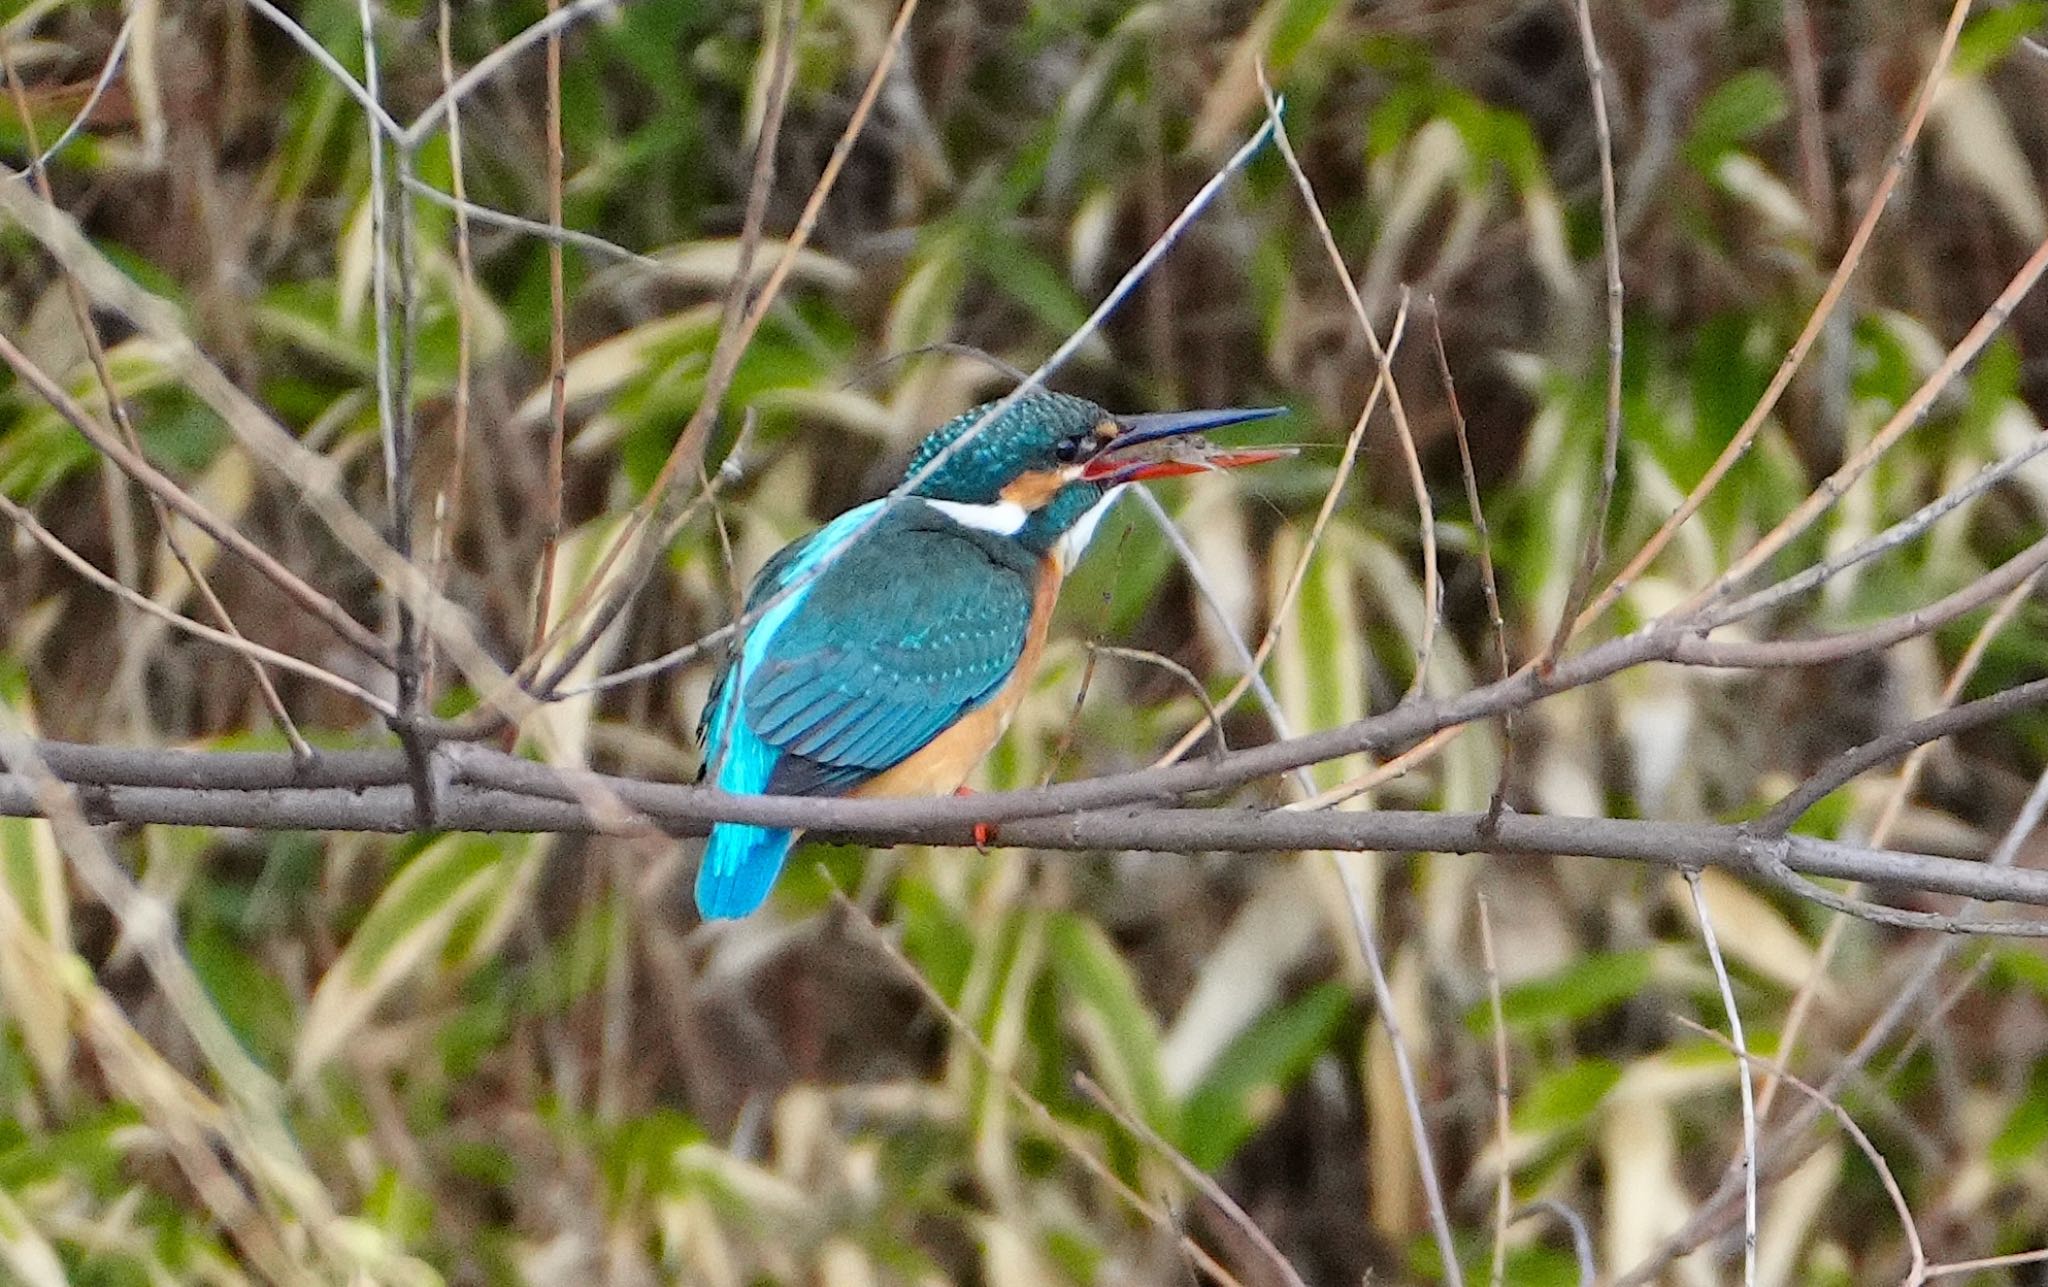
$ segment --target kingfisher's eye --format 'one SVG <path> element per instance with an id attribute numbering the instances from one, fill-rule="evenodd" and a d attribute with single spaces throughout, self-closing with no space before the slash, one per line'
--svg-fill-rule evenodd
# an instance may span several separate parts
<path id="1" fill-rule="evenodd" d="M 1060 440 L 1054 447 L 1055 458 L 1062 463 L 1073 463 L 1080 459 L 1085 449 L 1084 439 L 1079 436 L 1071 436 Z"/>

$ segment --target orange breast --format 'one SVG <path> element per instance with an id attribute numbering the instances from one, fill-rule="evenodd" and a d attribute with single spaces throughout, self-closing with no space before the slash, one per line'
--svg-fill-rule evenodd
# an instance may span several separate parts
<path id="1" fill-rule="evenodd" d="M 1042 561 L 1024 648 L 1010 677 L 992 699 L 975 709 L 903 761 L 849 793 L 857 797 L 943 795 L 957 790 L 1002 736 L 1031 683 L 1040 659 L 1062 578 L 1058 562 L 1049 558 Z"/>

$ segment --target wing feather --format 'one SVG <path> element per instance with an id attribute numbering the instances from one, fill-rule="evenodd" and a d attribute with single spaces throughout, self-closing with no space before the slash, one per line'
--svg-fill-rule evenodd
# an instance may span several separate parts
<path id="1" fill-rule="evenodd" d="M 784 752 L 767 787 L 768 791 L 834 795 L 903 761 L 968 711 L 990 699 L 1009 677 L 1026 642 L 1034 595 L 1034 559 L 981 534 L 968 532 L 920 503 L 893 507 L 819 575 L 763 644 L 740 689 L 739 713 L 757 737 Z M 780 583 L 800 558 L 772 565 Z"/>

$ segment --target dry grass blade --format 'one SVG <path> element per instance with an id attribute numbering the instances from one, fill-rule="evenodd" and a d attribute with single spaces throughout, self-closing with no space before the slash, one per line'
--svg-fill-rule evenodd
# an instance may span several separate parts
<path id="1" fill-rule="evenodd" d="M 1279 1282 L 1294 1287 L 1306 1287 L 1299 1273 L 1248 1214 L 1213 1178 L 1200 1170 L 1181 1152 L 1148 1125 L 1118 1104 L 1104 1089 L 1085 1073 L 1076 1073 L 1075 1082 L 1084 1095 L 1154 1152 L 1167 1160 L 1177 1173 L 1205 1197 L 1252 1245 Z"/>

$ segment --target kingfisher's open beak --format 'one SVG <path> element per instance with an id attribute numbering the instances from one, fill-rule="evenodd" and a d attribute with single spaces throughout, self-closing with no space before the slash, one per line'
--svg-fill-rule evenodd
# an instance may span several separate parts
<path id="1" fill-rule="evenodd" d="M 1093 482 L 1122 483 L 1238 468 L 1276 460 L 1294 454 L 1288 449 L 1223 449 L 1195 436 L 1205 431 L 1278 416 L 1285 408 L 1223 409 L 1121 416 L 1114 422 L 1120 431 L 1083 467 L 1082 478 Z"/>

